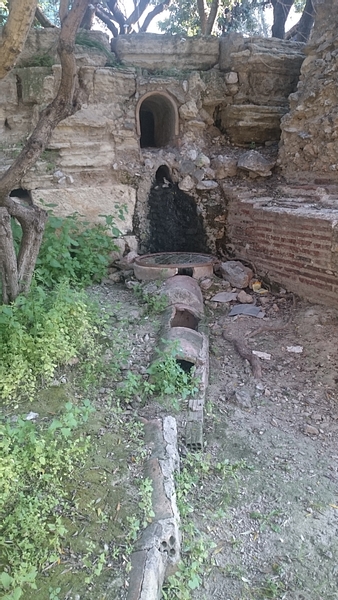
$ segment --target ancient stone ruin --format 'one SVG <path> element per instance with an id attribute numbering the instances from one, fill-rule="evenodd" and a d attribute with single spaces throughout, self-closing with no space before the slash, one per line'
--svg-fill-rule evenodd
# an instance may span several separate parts
<path id="1" fill-rule="evenodd" d="M 236 32 L 220 37 L 185 38 L 152 34 L 126 35 L 112 40 L 112 55 L 106 36 L 98 31 L 85 34 L 98 43 L 76 45 L 82 109 L 58 125 L 49 145 L 34 168 L 25 176 L 17 193 L 29 193 L 35 202 L 55 203 L 60 214 L 78 212 L 93 220 L 104 214 L 114 214 L 123 237 L 119 242 L 123 254 L 128 248 L 141 254 L 159 252 L 196 252 L 249 260 L 267 279 L 315 301 L 337 305 L 338 231 L 336 186 L 338 178 L 338 124 L 337 93 L 338 19 L 332 0 L 319 5 L 315 28 L 309 44 L 254 37 L 246 38 Z M 16 69 L 0 82 L 0 172 L 10 164 L 37 120 L 39 111 L 53 98 L 61 76 L 56 53 L 56 36 L 54 30 L 33 30 Z M 120 220 L 118 215 L 120 206 L 127 207 L 126 220 Z M 52 66 L 37 66 L 47 55 Z"/>

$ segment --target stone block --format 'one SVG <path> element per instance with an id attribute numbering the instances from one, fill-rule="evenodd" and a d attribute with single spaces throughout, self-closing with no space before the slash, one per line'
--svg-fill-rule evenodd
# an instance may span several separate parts
<path id="1" fill-rule="evenodd" d="M 198 116 L 198 112 L 199 112 L 195 101 L 194 100 L 190 100 L 190 101 L 182 105 L 179 110 L 180 117 L 185 120 L 194 119 Z"/>
<path id="2" fill-rule="evenodd" d="M 120 70 L 111 68 L 99 68 L 95 70 L 94 77 L 94 101 L 102 104 L 106 103 L 111 104 L 115 102 L 117 98 L 122 98 L 124 102 L 136 92 L 136 81 L 135 74 L 130 72 L 124 72 Z"/>
<path id="3" fill-rule="evenodd" d="M 226 71 L 230 71 L 232 64 L 232 54 L 238 51 L 243 48 L 244 44 L 244 39 L 242 33 L 230 32 L 220 38 L 220 49 L 219 66 L 220 70 Z"/>
<path id="4" fill-rule="evenodd" d="M 262 155 L 258 152 L 254 150 L 250 150 L 242 155 L 238 161 L 238 168 L 243 170 L 247 172 L 251 175 L 265 177 L 271 176 L 271 170 L 275 164 L 274 162 L 270 162 Z"/>
<path id="5" fill-rule="evenodd" d="M 52 72 L 51 68 L 47 67 L 26 67 L 16 69 L 16 73 L 20 83 L 22 98 L 22 102 L 25 104 L 41 103 L 52 100 L 54 96 L 53 79 L 52 77 L 52 89 L 48 92 L 48 86 L 44 87 L 44 81 L 47 76 L 51 76 Z"/>
<path id="6" fill-rule="evenodd" d="M 182 37 L 178 35 L 165 35 L 161 34 L 141 33 L 143 34 L 124 35 L 112 39 L 112 49 L 115 53 L 118 59 L 125 64 L 152 70 L 157 69 L 163 70 L 167 69 L 204 70 L 210 69 L 218 63 L 219 53 L 219 39 L 213 36 L 193 37 Z"/>
<path id="7" fill-rule="evenodd" d="M 92 222 L 104 222 L 104 219 L 98 215 L 114 215 L 115 224 L 122 234 L 127 234 L 131 232 L 133 228 L 133 223 L 132 223 L 136 200 L 136 194 L 135 189 L 130 186 L 119 184 L 111 184 L 110 186 L 52 189 L 36 189 L 31 191 L 33 201 L 41 205 L 41 200 L 45 203 L 53 203 L 57 205 L 54 210 L 57 215 L 64 216 L 77 212 L 85 217 Z M 126 205 L 125 221 L 119 219 L 116 205 Z"/>
<path id="8" fill-rule="evenodd" d="M 15 74 L 11 72 L 7 75 L 4 79 L 0 80 L 0 105 L 3 105 L 4 107 L 15 106 L 19 103 L 18 102 L 16 80 Z"/>
<path id="9" fill-rule="evenodd" d="M 286 108 L 277 106 L 263 106 L 244 104 L 242 105 L 230 105 L 224 108 L 221 113 L 221 123 L 222 127 L 229 137 L 232 143 L 239 144 L 245 144 L 253 142 L 258 143 L 263 143 L 267 141 L 275 141 L 279 140 L 280 134 L 280 121 L 282 117 L 286 112 Z"/>

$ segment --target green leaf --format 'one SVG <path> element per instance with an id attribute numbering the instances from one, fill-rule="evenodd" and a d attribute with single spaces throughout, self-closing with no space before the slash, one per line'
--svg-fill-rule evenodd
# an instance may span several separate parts
<path id="1" fill-rule="evenodd" d="M 4 588 L 5 589 L 9 589 L 13 580 L 13 578 L 5 571 L 1 573 L 0 578 L 0 582 Z"/>

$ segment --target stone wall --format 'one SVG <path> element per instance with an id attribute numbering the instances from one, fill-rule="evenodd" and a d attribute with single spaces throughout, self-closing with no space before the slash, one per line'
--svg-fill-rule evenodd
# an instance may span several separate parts
<path id="1" fill-rule="evenodd" d="M 280 116 L 288 109 L 287 96 L 296 86 L 303 55 L 303 45 L 283 42 L 279 40 L 245 39 L 241 34 L 230 34 L 223 38 L 184 38 L 154 34 L 123 36 L 113 41 L 115 67 L 107 65 L 108 39 L 99 31 L 91 35 L 105 50 L 84 45 L 76 46 L 76 55 L 82 107 L 77 113 L 59 124 L 48 147 L 21 183 L 21 187 L 30 191 L 34 200 L 57 203 L 61 213 L 77 211 L 92 219 L 98 219 L 100 214 L 117 214 L 116 205 L 127 205 L 128 218 L 119 224 L 129 247 L 138 247 L 143 252 L 147 250 L 149 238 L 148 198 L 159 168 L 163 165 L 169 169 L 171 183 L 194 199 L 198 213 L 202 216 L 209 251 L 215 252 L 224 248 L 226 237 L 225 227 L 227 203 L 223 190 L 223 182 L 237 174 L 238 155 L 229 140 L 238 145 L 278 141 Z M 60 79 L 60 68 L 56 53 L 57 32 L 53 30 L 34 30 L 29 36 L 26 46 L 16 69 L 0 82 L 0 172 L 10 164 L 37 121 L 39 112 L 55 95 Z M 172 121 L 167 127 L 169 138 L 164 148 L 140 148 L 141 111 L 144 101 L 155 120 L 164 111 Z M 50 57 L 53 66 L 31 66 L 45 63 L 45 57 Z"/>
<path id="2" fill-rule="evenodd" d="M 279 162 L 287 178 L 291 181 L 338 180 L 338 22 L 337 0 L 319 0 L 317 8 L 318 12 L 312 37 L 310 43 L 305 50 L 307 55 L 302 65 L 300 81 L 296 92 L 290 96 L 291 112 L 282 119 L 282 145 L 280 151 Z"/>

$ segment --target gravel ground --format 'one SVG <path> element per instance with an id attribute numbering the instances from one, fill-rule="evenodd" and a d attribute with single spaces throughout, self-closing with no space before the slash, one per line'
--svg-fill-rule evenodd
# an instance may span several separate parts
<path id="1" fill-rule="evenodd" d="M 268 598 L 295 600 L 329 600 L 338 598 L 338 454 L 337 353 L 338 315 L 336 311 L 301 301 L 286 293 L 276 295 L 269 293 L 254 300 L 266 314 L 263 320 L 246 316 L 228 317 L 229 304 L 210 303 L 210 291 L 206 291 L 206 307 L 210 330 L 210 381 L 206 400 L 205 439 L 204 455 L 214 461 L 224 460 L 241 465 L 236 477 L 229 479 L 226 492 L 220 497 L 219 481 L 214 480 L 196 490 L 194 509 L 191 519 L 213 545 L 205 572 L 203 586 L 191 592 L 191 597 L 197 600 L 225 599 L 234 600 L 258 600 Z M 141 320 L 132 292 L 120 285 L 105 285 L 95 289 L 102 303 L 120 302 L 120 317 L 134 324 L 128 331 L 131 353 L 128 369 L 143 373 L 156 346 L 156 316 Z M 271 355 L 260 360 L 262 377 L 254 380 L 249 363 L 241 358 L 232 343 L 223 338 L 223 334 L 243 341 L 253 350 Z M 152 399 L 143 407 L 136 399 L 131 406 L 139 415 L 149 418 L 169 411 Z M 185 414 L 176 414 L 181 434 L 182 459 L 184 464 L 184 434 Z"/>

